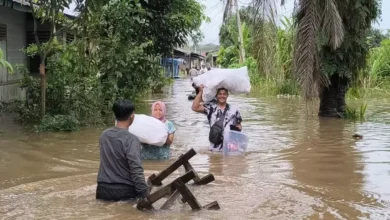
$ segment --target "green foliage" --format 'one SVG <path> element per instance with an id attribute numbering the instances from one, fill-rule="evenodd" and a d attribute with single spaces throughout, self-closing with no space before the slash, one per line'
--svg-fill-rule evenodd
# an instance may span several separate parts
<path id="1" fill-rule="evenodd" d="M 366 61 L 366 56 L 370 48 L 370 43 L 366 40 L 370 33 L 371 27 L 371 23 L 379 16 L 380 8 L 377 0 L 374 1 L 370 0 L 355 0 L 353 1 L 348 1 L 347 4 L 343 2 L 339 2 L 339 13 L 342 18 L 345 31 L 344 39 L 340 47 L 334 50 L 327 44 L 321 45 L 320 55 L 322 63 L 322 72 L 328 78 L 334 74 L 338 74 L 341 77 L 351 79 L 357 74 L 359 69 L 364 68 Z"/>
<path id="2" fill-rule="evenodd" d="M 371 48 L 367 57 L 367 65 L 363 68 L 359 69 L 356 76 L 353 79 L 351 84 L 352 86 L 349 92 L 349 96 L 356 98 L 362 98 L 368 96 L 373 97 L 390 96 L 390 39 L 386 39 L 381 42 L 380 47 Z"/>
<path id="3" fill-rule="evenodd" d="M 8 69 L 7 70 L 10 72 L 8 73 L 13 73 L 13 68 L 11 64 L 5 60 L 5 58 L 2 50 L 0 48 L 0 68 L 4 67 Z"/>
<path id="4" fill-rule="evenodd" d="M 355 108 L 348 105 L 346 105 L 346 110 L 343 116 L 344 118 L 353 120 L 355 121 L 360 120 L 358 121 L 363 121 L 365 118 L 367 108 L 367 104 L 361 104 L 359 108 Z"/>
<path id="5" fill-rule="evenodd" d="M 187 42 L 188 38 L 198 34 L 200 26 L 203 21 L 208 19 L 203 12 L 204 6 L 194 0 L 147 1 L 149 2 L 138 1 L 114 0 L 108 2 L 105 6 L 98 8 L 96 12 L 90 14 L 93 23 L 86 26 L 88 30 L 88 34 L 93 34 L 94 38 L 99 37 L 107 37 L 105 38 L 115 37 L 119 35 L 124 38 L 123 41 L 130 40 L 136 44 L 141 46 L 145 50 L 147 54 L 160 55 L 170 55 L 173 49 L 178 46 L 184 46 Z"/>
<path id="6" fill-rule="evenodd" d="M 239 51 L 237 47 L 235 46 L 230 46 L 226 48 L 223 46 L 221 46 L 218 52 L 217 60 L 217 64 L 221 65 L 224 68 L 226 68 L 230 66 L 231 65 L 240 63 L 239 62 Z"/>
<path id="7" fill-rule="evenodd" d="M 86 57 L 80 56 L 77 43 L 64 47 L 58 51 L 48 59 L 47 69 L 50 74 L 47 77 L 47 114 L 54 117 L 57 115 L 71 115 L 74 119 L 78 121 L 77 125 L 89 125 L 101 122 L 102 118 L 102 111 L 104 108 L 104 104 L 101 100 L 102 92 L 96 70 Z M 33 77 L 24 68 L 19 66 L 18 71 L 24 75 L 20 84 L 21 88 L 25 89 L 27 94 L 26 101 L 19 101 L 16 110 L 19 116 L 17 120 L 23 124 L 30 124 L 49 123 L 50 121 L 41 122 L 40 111 L 40 82 L 39 78 Z M 59 121 L 52 119 L 53 123 Z M 61 130 L 68 130 L 66 128 Z"/>
<path id="8" fill-rule="evenodd" d="M 154 79 L 150 79 L 150 84 L 149 84 L 151 88 L 153 94 L 154 93 L 161 93 L 163 92 L 163 88 L 168 85 L 172 84 L 174 81 L 175 80 L 169 77 L 166 77 L 163 71 L 160 71 L 160 74 Z"/>
<path id="9" fill-rule="evenodd" d="M 84 6 L 78 5 L 78 9 L 82 12 L 76 26 L 78 33 L 78 40 L 66 46 L 55 39 L 46 43 L 38 42 L 29 46 L 25 51 L 30 56 L 44 53 L 48 56 L 46 60 L 47 80 L 46 115 L 43 119 L 40 115 L 40 104 L 41 96 L 40 79 L 32 77 L 26 70 L 20 70 L 24 77 L 21 81 L 21 87 L 27 91 L 27 101 L 17 101 L 18 118 L 21 123 L 35 125 L 41 131 L 74 131 L 80 126 L 90 125 L 102 122 L 105 117 L 112 115 L 111 106 L 116 99 L 127 98 L 136 101 L 150 89 L 154 92 L 161 92 L 163 87 L 173 81 L 165 77 L 161 72 L 159 57 L 170 54 L 173 48 L 186 42 L 188 38 L 198 34 L 200 26 L 203 20 L 207 20 L 203 13 L 203 6 L 195 0 L 187 0 L 183 1 L 175 0 L 165 2 L 155 1 L 148 3 L 144 1 L 113 0 L 113 1 L 100 0 L 89 3 Z M 46 14 L 51 6 L 42 4 L 43 9 L 36 10 L 36 15 L 44 19 L 54 19 L 58 24 L 62 19 L 61 15 Z"/>
<path id="10" fill-rule="evenodd" d="M 40 113 L 40 79 L 36 77 L 31 76 L 26 68 L 21 65 L 16 66 L 17 70 L 22 76 L 20 83 L 20 88 L 26 91 L 26 100 L 15 100 L 16 108 L 12 110 L 19 114 L 17 120 L 22 124 L 30 125 L 39 123 L 41 118 Z"/>
<path id="11" fill-rule="evenodd" d="M 58 132 L 63 131 L 67 132 L 76 131 L 79 129 L 79 122 L 76 118 L 71 115 L 56 115 L 54 116 L 46 115 L 41 121 L 39 125 L 37 127 L 36 125 L 37 131 L 50 132 Z"/>
<path id="12" fill-rule="evenodd" d="M 378 47 L 381 46 L 381 42 L 385 39 L 390 37 L 389 36 L 385 34 L 382 33 L 381 30 L 373 28 L 371 30 L 370 28 L 367 39 L 370 46 L 370 48 Z"/>
<path id="13" fill-rule="evenodd" d="M 69 8 L 69 6 L 72 2 L 72 0 L 31 0 L 29 2 L 32 9 L 33 7 L 32 14 L 34 21 L 34 28 L 38 28 L 38 22 L 44 23 L 49 25 L 50 34 L 48 40 L 44 42 L 38 40 L 32 45 L 27 49 L 27 54 L 31 56 L 39 54 L 41 59 L 45 60 L 47 55 L 57 50 L 58 43 L 56 35 L 57 35 L 56 29 L 58 25 L 66 26 L 71 22 L 66 18 L 63 12 L 65 8 Z M 39 7 L 34 7 L 33 5 L 37 6 Z"/>
<path id="14" fill-rule="evenodd" d="M 377 78 L 390 77 L 390 39 L 386 39 L 381 42 L 380 47 L 375 48 L 371 49 L 367 62 L 368 63 L 367 67 L 369 71 L 373 76 Z"/>
<path id="15" fill-rule="evenodd" d="M 217 63 L 226 68 L 237 68 L 246 65 L 248 68 L 250 79 L 255 91 L 268 95 L 286 94 L 290 94 L 294 95 L 299 93 L 299 88 L 293 77 L 292 70 L 292 56 L 294 48 L 294 37 L 295 29 L 290 19 L 285 17 L 281 20 L 282 26 L 278 28 L 274 28 L 271 24 L 265 22 L 259 25 L 264 25 L 264 30 L 267 30 L 266 34 L 259 38 L 260 35 L 253 34 L 253 26 L 248 26 L 243 22 L 242 26 L 245 50 L 248 52 L 246 62 L 240 66 L 239 61 L 239 49 L 237 37 L 237 28 L 235 17 L 231 17 L 226 24 L 221 27 L 220 34 L 220 38 L 221 46 L 218 54 Z M 247 13 L 242 13 L 241 16 L 251 24 L 250 15 L 250 9 L 242 9 Z"/>

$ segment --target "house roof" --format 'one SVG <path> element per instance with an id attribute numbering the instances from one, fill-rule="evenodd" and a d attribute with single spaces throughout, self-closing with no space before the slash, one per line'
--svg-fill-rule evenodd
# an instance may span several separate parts
<path id="1" fill-rule="evenodd" d="M 202 55 L 197 53 L 191 52 L 191 55 L 190 53 L 191 57 L 195 57 L 203 59 L 206 58 Z"/>
<path id="2" fill-rule="evenodd" d="M 173 50 L 175 50 L 179 52 L 183 53 L 187 55 L 191 53 L 190 52 L 185 50 L 181 48 L 176 48 Z"/>
<path id="3" fill-rule="evenodd" d="M 201 54 L 190 51 L 184 50 L 186 49 L 179 48 L 175 48 L 174 50 L 179 52 L 182 53 L 187 54 L 185 55 L 190 55 L 191 57 L 195 57 L 204 59 L 204 57 L 206 57 Z"/>
<path id="4" fill-rule="evenodd" d="M 30 12 L 30 4 L 28 0 L 3 0 L 3 5 L 7 7 L 9 7 L 16 10 L 24 12 Z M 70 18 L 75 18 L 76 16 L 69 14 L 64 12 L 64 15 Z"/>

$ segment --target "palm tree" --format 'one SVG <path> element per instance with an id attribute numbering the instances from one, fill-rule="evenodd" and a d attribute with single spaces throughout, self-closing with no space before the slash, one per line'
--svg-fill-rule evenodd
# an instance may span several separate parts
<path id="1" fill-rule="evenodd" d="M 244 63 L 245 61 L 245 54 L 244 41 L 243 36 L 241 23 L 239 9 L 237 0 L 223 0 L 225 5 L 225 7 L 223 17 L 223 21 L 226 25 L 230 17 L 234 12 L 233 11 L 235 7 L 235 10 L 237 24 L 238 35 L 239 43 L 238 41 L 239 46 L 240 62 L 240 63 Z"/>
<path id="2" fill-rule="evenodd" d="M 368 51 L 368 45 L 366 39 L 367 34 L 371 27 L 371 23 L 378 17 L 380 12 L 379 5 L 379 0 L 295 0 L 294 17 L 296 22 L 297 30 L 295 39 L 294 58 L 294 72 L 303 93 L 304 98 L 310 100 L 320 97 L 320 104 L 319 115 L 326 117 L 342 117 L 345 111 L 345 97 L 350 80 L 357 73 L 358 69 L 365 65 L 365 58 Z M 257 20 L 275 20 L 275 6 L 280 3 L 281 5 L 285 5 L 285 0 L 253 0 L 253 5 L 256 10 Z M 262 25 L 259 25 L 256 33 L 260 35 L 265 32 L 261 32 Z M 256 48 L 260 50 L 263 48 Z"/>

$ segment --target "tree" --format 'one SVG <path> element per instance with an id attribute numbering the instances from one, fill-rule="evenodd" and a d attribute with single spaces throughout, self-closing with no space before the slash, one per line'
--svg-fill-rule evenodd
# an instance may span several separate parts
<path id="1" fill-rule="evenodd" d="M 72 0 L 29 0 L 32 15 L 34 22 L 35 45 L 30 45 L 27 52 L 31 55 L 38 54 L 40 58 L 40 66 L 39 70 L 41 79 L 40 83 L 41 87 L 41 116 L 45 116 L 46 108 L 46 93 L 47 89 L 46 62 L 48 56 L 55 52 L 58 44 L 56 36 L 71 28 L 76 29 L 84 44 L 84 50 L 97 56 L 93 59 L 98 65 L 103 79 L 107 79 L 107 74 L 119 75 L 117 83 L 123 86 L 127 82 L 124 78 L 131 79 L 133 83 L 143 82 L 141 91 L 133 91 L 133 93 L 142 92 L 151 73 L 158 74 L 158 71 L 153 71 L 140 78 L 133 77 L 134 72 L 145 73 L 145 68 L 143 64 L 152 62 L 155 67 L 157 62 L 151 60 L 157 57 L 170 55 L 175 47 L 185 44 L 190 36 L 199 36 L 199 28 L 202 22 L 206 17 L 203 13 L 203 6 L 195 0 L 189 0 L 181 1 L 177 0 L 157 1 L 135 0 L 76 0 L 76 10 L 80 14 L 72 21 L 68 21 L 63 14 L 64 8 L 68 7 Z M 41 42 L 38 36 L 38 22 L 47 22 L 51 28 L 48 42 Z M 56 30 L 58 24 L 62 24 L 63 28 Z M 125 64 L 118 66 L 118 61 Z"/>
<path id="2" fill-rule="evenodd" d="M 294 72 L 303 92 L 303 96 L 308 100 L 318 97 L 320 98 L 320 104 L 319 115 L 326 117 L 342 117 L 345 111 L 345 95 L 348 89 L 350 80 L 357 74 L 358 69 L 365 65 L 365 58 L 369 49 L 369 44 L 366 38 L 371 27 L 371 23 L 377 18 L 380 12 L 379 5 L 379 0 L 351 0 L 345 1 L 325 0 L 296 0 L 295 17 L 297 28 L 294 53 Z M 254 0 L 255 6 L 262 19 L 264 19 L 265 12 L 273 10 L 273 5 L 271 0 Z M 281 1 L 282 5 L 286 1 Z M 257 34 L 262 33 L 258 31 Z"/>
<path id="3" fill-rule="evenodd" d="M 30 47 L 30 50 L 27 52 L 31 55 L 38 54 L 40 58 L 40 63 L 39 72 L 41 80 L 40 82 L 41 88 L 41 101 L 40 105 L 41 113 L 41 117 L 45 116 L 46 108 L 46 61 L 47 57 L 51 52 L 55 51 L 55 45 L 57 41 L 56 35 L 60 34 L 56 30 L 56 26 L 65 19 L 63 12 L 64 9 L 69 7 L 71 0 L 29 0 L 31 12 L 33 19 L 34 23 L 34 27 L 35 47 Z M 38 20 L 42 22 L 47 22 L 50 27 L 49 36 L 49 40 L 46 42 L 41 42 L 38 35 Z"/>
<path id="4" fill-rule="evenodd" d="M 171 56 L 174 48 L 185 45 L 190 37 L 198 36 L 200 26 L 202 22 L 206 17 L 203 13 L 203 6 L 194 0 L 148 1 L 150 2 L 121 0 L 113 0 L 98 8 L 88 8 L 88 12 L 82 15 L 86 22 L 81 24 L 83 38 L 90 43 L 96 48 L 92 55 L 97 61 L 103 87 L 105 94 L 105 99 L 107 106 L 111 105 L 112 101 L 119 97 L 133 97 L 141 94 L 150 87 L 151 81 L 161 81 L 159 67 L 159 57 Z"/>
<path id="5" fill-rule="evenodd" d="M 386 35 L 381 32 L 381 30 L 373 28 L 369 31 L 368 39 L 370 43 L 370 47 L 380 47 L 383 40 L 389 38 Z"/>
<path id="6" fill-rule="evenodd" d="M 244 63 L 245 61 L 245 52 L 243 36 L 241 22 L 240 11 L 238 5 L 238 1 L 236 0 L 226 0 L 225 4 L 225 8 L 223 18 L 223 22 L 226 23 L 229 19 L 233 13 L 233 9 L 235 9 L 236 21 L 237 29 L 238 33 L 238 37 L 240 57 L 240 63 Z"/>
<path id="7" fill-rule="evenodd" d="M 220 28 L 219 35 L 219 41 L 221 46 L 217 61 L 221 66 L 226 68 L 235 63 L 242 63 L 240 61 L 241 57 L 240 50 L 239 31 L 237 25 L 236 15 L 237 14 L 233 13 L 227 16 L 229 17 L 224 19 L 225 21 Z M 240 8 L 240 16 L 242 21 L 241 26 L 243 47 L 247 53 L 247 58 L 251 56 L 251 52 L 252 40 L 251 42 L 252 33 L 247 24 L 251 24 L 252 20 L 251 21 L 250 7 Z"/>

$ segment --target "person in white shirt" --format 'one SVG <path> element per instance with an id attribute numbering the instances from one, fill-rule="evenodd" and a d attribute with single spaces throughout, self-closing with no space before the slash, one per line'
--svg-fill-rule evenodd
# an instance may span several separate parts
<path id="1" fill-rule="evenodd" d="M 204 74 L 206 71 L 207 73 L 207 69 L 203 63 L 202 66 L 202 67 L 200 71 L 199 70 L 199 75 Z"/>
<path id="2" fill-rule="evenodd" d="M 189 72 L 191 79 L 194 77 L 196 77 L 198 74 L 198 70 L 194 68 L 191 68 Z"/>

